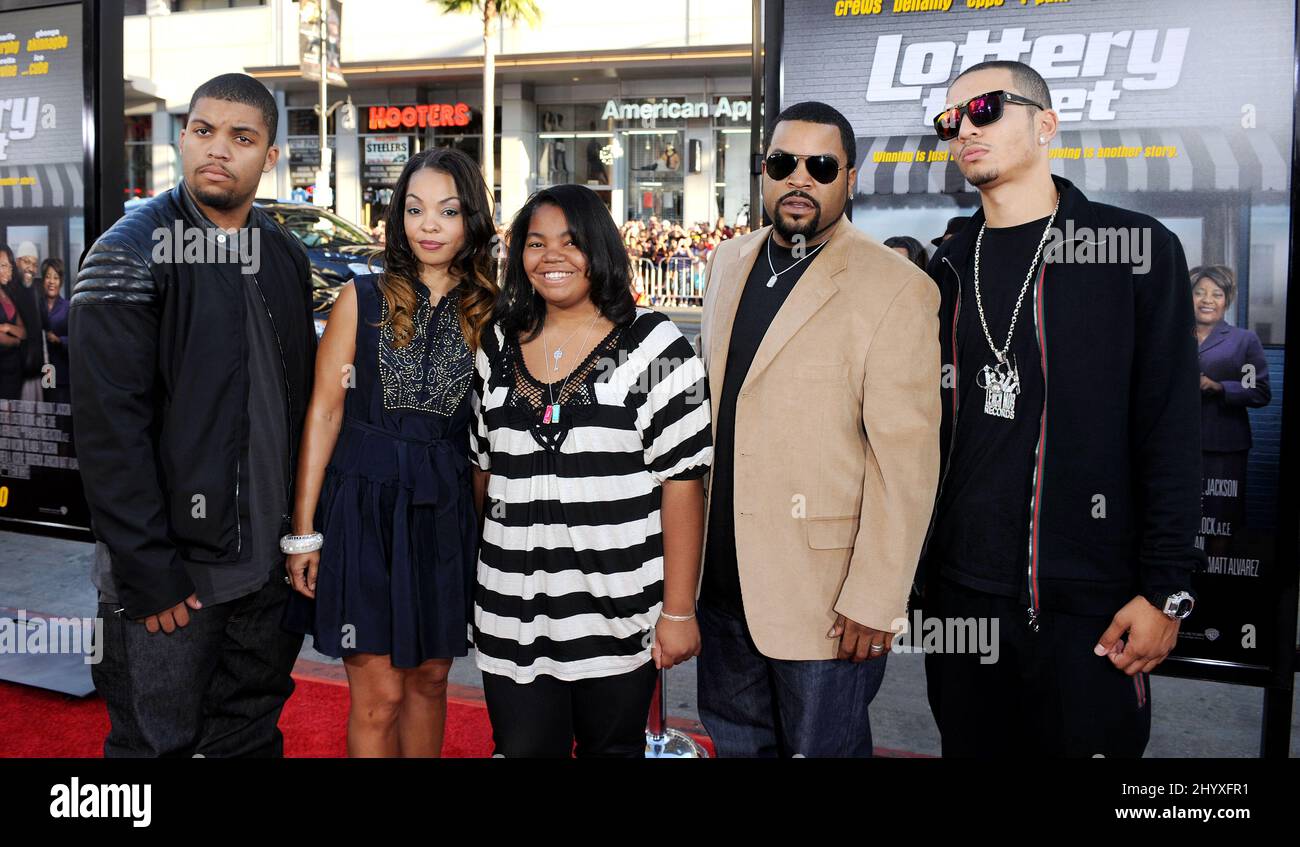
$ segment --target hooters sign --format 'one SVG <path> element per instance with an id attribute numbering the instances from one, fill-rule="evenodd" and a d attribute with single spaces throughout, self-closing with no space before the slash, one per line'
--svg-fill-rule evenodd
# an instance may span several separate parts
<path id="1" fill-rule="evenodd" d="M 403 128 L 465 126 L 469 124 L 471 119 L 470 106 L 464 102 L 452 104 L 442 103 L 410 105 L 406 106 L 373 106 L 369 108 L 369 117 L 368 128 L 373 131 Z"/>

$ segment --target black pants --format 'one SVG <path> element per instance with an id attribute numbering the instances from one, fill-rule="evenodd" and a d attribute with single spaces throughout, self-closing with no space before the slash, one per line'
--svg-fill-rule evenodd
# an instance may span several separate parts
<path id="1" fill-rule="evenodd" d="M 282 757 L 284 740 L 277 726 L 283 705 L 295 687 L 290 675 L 304 636 L 284 631 L 279 624 L 290 589 L 275 573 L 261 589 L 240 599 L 189 611 L 190 624 L 171 633 L 149 633 L 144 624 L 113 613 L 118 604 L 99 603 L 104 642 L 103 660 L 92 667 L 92 679 L 107 705 L 111 726 L 104 748 L 104 757 L 237 756 Z"/>
<path id="2" fill-rule="evenodd" d="M 610 757 L 643 758 L 645 753 L 645 733 L 649 709 L 658 675 L 653 660 L 635 670 L 619 675 L 566 682 L 547 675 L 539 675 L 531 682 L 522 684 L 500 675 L 484 672 L 484 694 L 493 731 L 494 754 L 510 758 Z"/>
<path id="3" fill-rule="evenodd" d="M 929 703 L 939 728 L 944 757 L 1010 758 L 1015 757 L 1141 757 L 1149 738 L 1151 710 L 1147 673 L 1130 677 L 1092 650 L 1112 618 L 1070 615 L 1046 611 L 1039 617 L 1040 631 L 1030 631 L 1024 606 L 1014 599 L 981 593 L 938 579 L 926 598 L 924 618 L 982 618 L 997 622 L 998 661 L 984 665 L 976 653 L 927 652 L 925 659 Z"/>

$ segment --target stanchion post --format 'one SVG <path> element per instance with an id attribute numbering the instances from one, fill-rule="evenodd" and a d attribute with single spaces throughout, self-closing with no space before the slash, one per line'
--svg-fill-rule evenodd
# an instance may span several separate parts
<path id="1" fill-rule="evenodd" d="M 658 677 L 648 716 L 645 754 L 646 758 L 708 758 L 708 753 L 687 734 L 667 727 L 666 682 L 666 670 L 661 669 L 658 673 Z"/>

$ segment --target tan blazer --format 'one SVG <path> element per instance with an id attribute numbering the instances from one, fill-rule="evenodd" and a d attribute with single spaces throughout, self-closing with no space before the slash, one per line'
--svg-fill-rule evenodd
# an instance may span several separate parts
<path id="1" fill-rule="evenodd" d="M 903 257 L 859 230 L 845 216 L 797 282 L 761 342 L 735 404 L 734 511 L 739 578 L 748 627 L 759 651 L 769 658 L 796 660 L 834 659 L 839 640 L 825 638 L 838 613 L 860 624 L 888 631 L 902 615 L 933 508 L 939 469 L 940 381 L 939 292 L 931 279 Z M 710 257 L 699 347 L 708 370 L 715 433 L 732 328 L 740 296 L 771 227 L 720 244 Z"/>

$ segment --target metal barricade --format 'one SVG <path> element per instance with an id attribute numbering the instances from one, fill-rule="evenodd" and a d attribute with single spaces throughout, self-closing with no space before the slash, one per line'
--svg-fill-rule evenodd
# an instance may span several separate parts
<path id="1" fill-rule="evenodd" d="M 633 260 L 634 290 L 638 283 L 647 296 L 647 305 L 657 308 L 699 308 L 703 304 L 706 262 L 692 257 L 680 256 L 655 262 L 650 259 L 642 258 Z"/>
<path id="2" fill-rule="evenodd" d="M 663 260 L 660 264 L 662 295 L 664 299 L 662 305 L 669 308 L 692 307 L 701 306 L 703 301 L 703 266 L 694 257 L 684 256 L 674 256 Z"/>
<path id="3" fill-rule="evenodd" d="M 645 305 L 654 306 L 656 294 L 659 288 L 660 273 L 658 268 L 653 261 L 647 258 L 639 258 L 632 261 L 633 277 L 633 287 L 634 295 L 639 292 L 643 292 L 646 298 Z"/>

